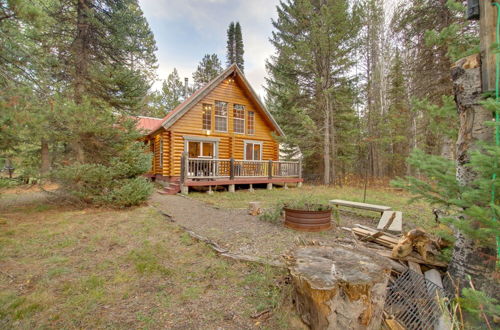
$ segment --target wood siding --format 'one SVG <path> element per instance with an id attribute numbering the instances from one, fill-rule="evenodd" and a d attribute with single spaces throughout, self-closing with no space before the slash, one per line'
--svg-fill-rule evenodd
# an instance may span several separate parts
<path id="1" fill-rule="evenodd" d="M 226 79 L 202 100 L 194 106 L 167 131 L 161 133 L 164 143 L 164 162 L 163 171 L 159 167 L 159 156 L 157 161 L 158 165 L 155 170 L 155 174 L 161 174 L 165 176 L 180 176 L 180 160 L 184 149 L 185 141 L 184 136 L 219 139 L 218 146 L 218 158 L 225 159 L 233 158 L 238 159 L 244 159 L 244 140 L 250 140 L 259 141 L 263 143 L 262 160 L 279 160 L 279 146 L 272 134 L 273 129 L 265 115 L 259 111 L 259 107 L 248 96 L 240 86 L 237 81 Z M 221 101 L 228 102 L 228 132 L 215 132 L 215 101 Z M 234 133 L 233 124 L 233 104 L 240 104 L 245 106 L 245 134 Z M 212 104 L 212 129 L 208 131 L 203 129 L 202 122 L 202 103 Z M 247 135 L 248 111 L 253 111 L 255 115 L 255 134 Z M 156 155 L 159 151 L 159 141 L 157 150 Z"/>

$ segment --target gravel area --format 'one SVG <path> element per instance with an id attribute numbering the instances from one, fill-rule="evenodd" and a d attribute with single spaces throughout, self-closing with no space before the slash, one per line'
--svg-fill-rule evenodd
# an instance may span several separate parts
<path id="1" fill-rule="evenodd" d="M 347 212 L 340 211 L 340 226 L 334 225 L 330 230 L 317 233 L 310 233 L 294 231 L 283 226 L 261 221 L 258 216 L 248 215 L 246 210 L 238 209 L 220 209 L 190 198 L 178 195 L 162 195 L 155 193 L 151 198 L 150 203 L 170 216 L 178 223 L 188 229 L 215 242 L 222 247 L 233 253 L 251 256 L 271 261 L 280 261 L 282 255 L 299 244 L 310 241 L 314 241 L 329 244 L 341 238 L 352 238 L 351 234 L 339 227 L 350 227 L 356 223 L 373 226 L 376 219 L 363 217 Z"/>

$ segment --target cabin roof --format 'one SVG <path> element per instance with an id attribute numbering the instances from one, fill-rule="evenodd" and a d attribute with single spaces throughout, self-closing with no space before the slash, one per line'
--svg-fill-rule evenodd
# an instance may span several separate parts
<path id="1" fill-rule="evenodd" d="M 196 91 L 189 97 L 171 111 L 163 118 L 139 117 L 139 125 L 148 132 L 148 135 L 157 131 L 162 127 L 168 129 L 187 112 L 220 84 L 223 80 L 232 75 L 236 76 L 242 84 L 244 88 L 248 93 L 250 98 L 254 101 L 257 106 L 265 115 L 267 120 L 279 135 L 283 136 L 284 134 L 280 127 L 261 101 L 241 71 L 235 63 L 225 70 L 218 76 L 208 83 Z"/>
<path id="2" fill-rule="evenodd" d="M 144 131 L 148 133 L 148 134 L 153 131 L 157 129 L 161 124 L 163 119 L 162 118 L 158 118 L 142 116 L 137 116 L 137 122 L 136 126 L 138 130 Z"/>

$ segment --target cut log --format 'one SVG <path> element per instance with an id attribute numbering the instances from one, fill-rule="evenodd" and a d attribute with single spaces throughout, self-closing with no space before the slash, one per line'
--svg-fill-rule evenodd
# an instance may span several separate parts
<path id="1" fill-rule="evenodd" d="M 248 214 L 254 216 L 260 215 L 262 212 L 261 203 L 259 202 L 249 202 Z"/>
<path id="2" fill-rule="evenodd" d="M 386 293 L 386 288 L 391 268 L 386 260 L 376 254 L 364 250 L 360 251 L 345 247 L 337 246 L 308 246 L 298 248 L 294 254 L 294 262 L 289 268 L 295 288 L 294 296 L 297 310 L 303 321 L 313 329 L 380 329 L 382 320 L 382 315 Z"/>
<path id="3" fill-rule="evenodd" d="M 408 261 L 408 265 L 410 269 L 417 273 L 421 275 L 423 275 L 421 268 L 419 264 L 412 261 Z"/>

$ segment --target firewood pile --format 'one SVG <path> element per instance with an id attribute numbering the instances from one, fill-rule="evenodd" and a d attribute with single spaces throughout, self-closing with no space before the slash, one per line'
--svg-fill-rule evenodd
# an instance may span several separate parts
<path id="1" fill-rule="evenodd" d="M 387 232 L 385 228 L 379 230 L 361 225 L 356 225 L 352 228 L 341 228 L 352 233 L 354 243 L 358 250 L 368 250 L 386 258 L 390 263 L 392 268 L 384 311 L 385 326 L 389 329 L 413 329 L 432 328 L 446 322 L 439 307 L 437 296 L 446 297 L 441 276 L 447 267 L 446 263 L 440 260 L 438 256 L 440 250 L 450 243 L 440 239 L 420 228 L 413 229 L 401 235 L 397 235 Z"/>

